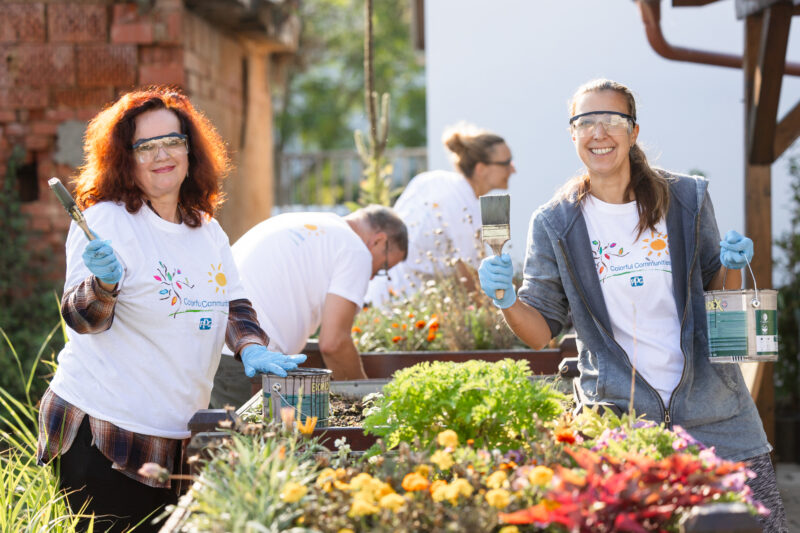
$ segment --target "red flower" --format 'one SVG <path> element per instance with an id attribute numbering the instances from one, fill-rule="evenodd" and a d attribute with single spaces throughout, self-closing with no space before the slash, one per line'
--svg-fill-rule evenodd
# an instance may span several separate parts
<path id="1" fill-rule="evenodd" d="M 393 337 L 392 340 L 393 343 L 398 343 L 401 339 L 402 341 L 402 337 L 398 335 Z"/>
<path id="2" fill-rule="evenodd" d="M 575 434 L 571 430 L 567 428 L 564 428 L 556 430 L 555 435 L 557 442 L 562 442 L 570 444 L 574 444 L 576 440 Z"/>
<path id="3" fill-rule="evenodd" d="M 425 327 L 426 323 L 424 320 L 419 320 L 415 323 L 415 327 L 418 329 L 422 329 Z"/>

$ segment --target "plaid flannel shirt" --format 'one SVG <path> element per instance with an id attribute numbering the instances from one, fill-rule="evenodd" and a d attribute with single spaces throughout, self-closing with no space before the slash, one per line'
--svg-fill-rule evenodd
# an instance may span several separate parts
<path id="1" fill-rule="evenodd" d="M 176 472 L 174 462 L 181 440 L 139 434 L 122 429 L 111 423 L 89 416 L 94 445 L 112 462 L 112 468 L 117 469 L 127 476 L 149 486 L 168 488 L 172 485 L 168 479 L 165 483 L 139 475 L 138 471 L 143 464 L 150 462 L 159 464 L 171 472 Z M 76 286 L 66 291 L 62 299 L 62 315 L 68 326 L 80 334 L 103 332 L 111 327 L 118 291 L 108 292 L 101 287 L 94 276 L 90 276 Z M 42 398 L 40 408 L 37 458 L 40 466 L 68 451 L 73 442 L 86 413 L 56 395 L 52 390 L 48 389 Z M 228 345 L 237 355 L 244 346 L 251 343 L 267 345 L 270 340 L 258 324 L 256 313 L 249 301 L 244 299 L 230 301 L 226 338 Z"/>

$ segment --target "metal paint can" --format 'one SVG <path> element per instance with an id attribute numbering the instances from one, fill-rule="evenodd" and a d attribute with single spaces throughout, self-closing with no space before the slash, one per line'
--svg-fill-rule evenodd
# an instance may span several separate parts
<path id="1" fill-rule="evenodd" d="M 776 361 L 778 357 L 777 306 L 777 291 L 770 289 L 750 289 L 746 290 L 727 290 L 709 291 L 705 293 L 706 314 L 708 330 L 709 358 L 712 363 L 769 362 Z"/>
<path id="2" fill-rule="evenodd" d="M 305 419 L 309 417 L 318 417 L 316 427 L 327 427 L 330 407 L 330 386 L 331 370 L 311 368 L 299 368 L 289 372 L 285 378 L 272 374 L 263 374 L 262 379 L 263 406 L 262 411 L 265 420 L 281 421 L 281 408 L 288 407 L 295 409 L 295 419 L 305 424 Z"/>

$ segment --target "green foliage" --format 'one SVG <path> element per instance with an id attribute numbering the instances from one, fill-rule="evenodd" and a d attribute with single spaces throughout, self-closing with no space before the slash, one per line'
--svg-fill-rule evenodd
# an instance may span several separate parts
<path id="1" fill-rule="evenodd" d="M 367 124 L 364 103 L 364 0 L 317 0 L 300 4 L 299 16 L 303 23 L 299 49 L 286 67 L 283 86 L 275 95 L 277 153 L 288 149 L 309 151 L 336 149 L 353 149 L 353 127 Z M 425 146 L 425 89 L 424 68 L 412 46 L 410 35 L 411 6 L 409 2 L 382 2 L 375 2 L 374 19 L 374 55 L 375 93 L 391 92 L 393 124 L 386 146 Z"/>
<path id="2" fill-rule="evenodd" d="M 437 273 L 434 278 L 428 281 L 423 289 L 407 297 L 395 297 L 390 308 L 368 308 L 357 315 L 353 329 L 353 339 L 360 352 L 411 351 L 451 351 L 497 349 L 507 349 L 519 346 L 519 341 L 506 324 L 501 313 L 482 292 L 474 291 L 454 273 L 449 274 Z"/>
<path id="3" fill-rule="evenodd" d="M 37 396 L 44 388 L 45 384 L 40 381 L 31 382 L 33 389 L 26 391 L 18 377 L 18 370 L 31 368 L 40 347 L 45 350 L 59 350 L 63 345 L 60 337 L 55 337 L 52 343 L 43 346 L 45 336 L 42 332 L 59 321 L 59 309 L 53 302 L 53 294 L 57 284 L 50 280 L 47 259 L 43 253 L 34 251 L 31 244 L 41 237 L 40 233 L 32 229 L 30 218 L 23 211 L 17 188 L 17 171 L 23 160 L 24 152 L 18 145 L 13 151 L 7 165 L 7 171 L 0 189 L 0 219 L 4 228 L 0 232 L 0 319 L 0 325 L 7 333 L 16 348 L 17 361 L 9 348 L 10 344 L 0 343 L 0 387 L 17 397 L 21 397 L 27 392 Z"/>
<path id="4" fill-rule="evenodd" d="M 20 380 L 15 389 L 22 392 L 13 394 L 4 387 L 0 387 L 0 488 L 0 531 L 18 531 L 68 533 L 76 531 L 79 514 L 74 515 L 70 513 L 64 493 L 60 491 L 52 468 L 38 466 L 36 460 L 38 429 L 38 411 L 32 398 L 32 387 L 39 359 L 57 330 L 58 326 L 47 335 L 27 375 L 23 371 L 14 347 L 0 327 L 0 332 L 20 372 L 10 372 L 11 378 Z M 91 519 L 87 530 L 92 532 L 93 524 Z"/>
<path id="5" fill-rule="evenodd" d="M 800 412 L 800 231 L 800 169 L 800 160 L 796 155 L 788 160 L 791 179 L 792 200 L 791 229 L 776 240 L 776 244 L 785 254 L 779 263 L 785 272 L 787 283 L 778 290 L 778 309 L 779 357 L 774 368 L 776 402 L 779 408 L 783 408 L 792 413 Z"/>
<path id="6" fill-rule="evenodd" d="M 423 363 L 398 371 L 384 389 L 374 408 L 370 409 L 364 422 L 365 431 L 384 437 L 388 447 L 393 448 L 401 442 L 408 442 L 427 449 L 440 431 L 447 429 L 455 431 L 461 439 L 472 439 L 476 447 L 498 448 L 504 450 L 519 447 L 521 435 L 534 435 L 537 421 L 551 421 L 560 414 L 565 397 L 554 389 L 550 383 L 529 380 L 530 370 L 527 362 L 507 359 L 496 363 L 475 360 L 462 363 L 443 362 Z"/>

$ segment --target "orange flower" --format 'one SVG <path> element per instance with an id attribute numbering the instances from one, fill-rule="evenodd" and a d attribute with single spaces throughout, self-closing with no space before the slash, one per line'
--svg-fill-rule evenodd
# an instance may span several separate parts
<path id="1" fill-rule="evenodd" d="M 474 439 L 467 439 L 466 443 L 468 444 L 466 445 L 472 446 L 474 443 Z"/>
<path id="2" fill-rule="evenodd" d="M 399 324 L 395 322 L 396 323 L 392 323 L 391 327 L 394 328 L 398 328 L 399 326 Z"/>
<path id="3" fill-rule="evenodd" d="M 426 323 L 424 320 L 418 320 L 415 325 L 416 328 L 418 329 L 422 329 L 425 327 Z"/>
<path id="4" fill-rule="evenodd" d="M 401 336 L 397 335 L 392 338 L 392 342 L 394 343 L 398 343 L 402 338 Z"/>
<path id="5" fill-rule="evenodd" d="M 362 329 L 361 328 L 357 326 L 353 326 L 351 331 L 353 332 L 351 333 L 361 333 L 362 331 Z"/>
<path id="6" fill-rule="evenodd" d="M 407 324 L 403 323 L 401 326 L 401 328 L 403 331 L 407 330 Z"/>
<path id="7" fill-rule="evenodd" d="M 407 315 L 409 319 L 413 319 L 415 316 L 415 314 L 413 313 L 408 313 L 408 315 Z"/>
<path id="8" fill-rule="evenodd" d="M 380 322 L 380 318 L 376 317 L 373 320 L 373 322 L 377 324 L 378 323 Z"/>
<path id="9" fill-rule="evenodd" d="M 410 492 L 426 490 L 429 486 L 428 480 L 419 473 L 413 472 L 406 475 L 403 480 L 401 486 L 405 491 Z"/>
<path id="10" fill-rule="evenodd" d="M 570 444 L 574 444 L 576 440 L 575 434 L 571 430 L 567 428 L 562 428 L 555 431 L 555 437 L 557 442 L 562 442 Z"/>
<path id="11" fill-rule="evenodd" d="M 426 339 L 428 342 L 432 342 L 436 338 L 436 334 L 435 330 L 431 329 L 428 334 L 426 338 Z"/>

